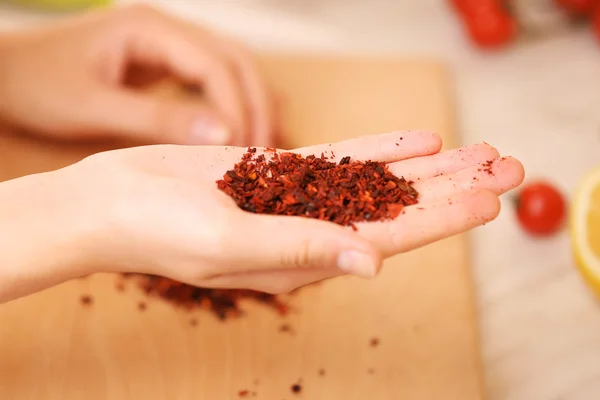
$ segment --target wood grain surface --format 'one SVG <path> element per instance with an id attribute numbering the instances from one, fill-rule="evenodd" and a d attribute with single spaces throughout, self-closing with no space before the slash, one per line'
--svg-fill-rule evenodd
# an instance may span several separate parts
<path id="1" fill-rule="evenodd" d="M 99 275 L 76 281 L 0 306 L 0 399 L 191 399 L 237 399 L 245 389 L 251 399 L 428 399 L 467 400 L 483 398 L 477 325 L 466 238 L 458 235 L 414 252 L 387 259 L 382 274 L 372 281 L 355 278 L 341 278 L 301 290 L 290 299 L 296 312 L 283 319 L 270 310 L 251 304 L 243 305 L 247 313 L 243 318 L 221 322 L 206 312 L 177 310 L 161 301 L 146 298 L 135 286 L 127 287 L 123 293 L 115 290 L 115 275 Z M 265 55 L 264 64 L 273 87 L 281 95 L 284 130 L 290 139 L 287 148 L 400 129 L 432 130 L 443 135 L 446 148 L 456 145 L 449 77 L 443 67 L 433 62 L 386 59 L 372 60 Z M 0 135 L 0 180 L 57 168 L 105 147 L 70 146 L 40 142 L 32 138 Z M 92 295 L 93 303 L 85 307 L 80 301 L 81 295 Z M 300 382 L 302 393 L 292 394 L 291 385 Z M 289 323 L 294 333 L 280 331 L 281 323 Z M 148 304 L 144 312 L 138 310 L 139 300 Z M 377 346 L 370 345 L 373 338 L 380 340 Z"/>

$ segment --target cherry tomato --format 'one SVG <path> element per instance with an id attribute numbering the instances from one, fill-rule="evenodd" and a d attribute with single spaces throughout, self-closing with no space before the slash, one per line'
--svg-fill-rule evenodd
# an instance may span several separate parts
<path id="1" fill-rule="evenodd" d="M 555 3 L 569 12 L 574 14 L 589 15 L 597 8 L 599 1 L 597 0 L 555 0 Z"/>
<path id="2" fill-rule="evenodd" d="M 506 12 L 502 10 L 482 9 L 467 15 L 466 18 L 467 30 L 474 43 L 483 48 L 491 48 L 503 46 L 507 44 L 515 38 L 517 31 L 517 25 L 515 20 Z"/>
<path id="3" fill-rule="evenodd" d="M 554 233 L 560 229 L 564 221 L 566 212 L 566 206 L 565 201 L 561 193 L 554 187 L 548 183 L 539 181 L 531 183 L 524 187 L 519 194 L 516 200 L 516 211 L 518 220 L 523 228 L 532 235 L 548 235 Z"/>

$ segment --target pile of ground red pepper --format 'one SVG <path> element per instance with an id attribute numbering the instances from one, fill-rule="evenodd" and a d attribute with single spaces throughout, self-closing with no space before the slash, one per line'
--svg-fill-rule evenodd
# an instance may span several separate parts
<path id="1" fill-rule="evenodd" d="M 233 198 L 240 208 L 253 213 L 298 216 L 321 219 L 343 225 L 348 225 L 356 229 L 356 223 L 368 221 L 388 220 L 397 217 L 405 206 L 418 203 L 418 192 L 410 185 L 413 183 L 391 173 L 384 162 L 368 161 L 352 161 L 349 156 L 342 157 L 339 162 L 330 161 L 323 153 L 320 157 L 313 155 L 304 156 L 290 152 L 279 153 L 273 149 L 267 149 L 268 160 L 264 153 L 257 156 L 257 148 L 249 148 L 240 161 L 217 182 L 218 188 Z"/>

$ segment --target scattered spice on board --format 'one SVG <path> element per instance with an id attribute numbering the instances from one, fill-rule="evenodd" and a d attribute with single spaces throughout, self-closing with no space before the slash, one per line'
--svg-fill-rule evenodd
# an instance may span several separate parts
<path id="1" fill-rule="evenodd" d="M 342 157 L 338 163 L 331 161 L 323 154 L 305 156 L 289 152 L 269 152 L 269 161 L 264 154 L 256 155 L 257 148 L 248 148 L 241 161 L 223 175 L 222 179 L 217 181 L 218 188 L 234 199 L 239 208 L 252 213 L 297 216 L 302 216 L 324 220 L 351 227 L 356 230 L 356 223 L 368 221 L 389 220 L 397 217 L 405 206 L 418 204 L 418 192 L 411 186 L 413 182 L 397 176 L 390 172 L 385 163 L 372 161 L 352 161 L 349 156 Z"/>
<path id="2" fill-rule="evenodd" d="M 158 297 L 169 302 L 178 307 L 189 310 L 201 308 L 211 312 L 222 320 L 232 317 L 237 317 L 241 315 L 240 300 L 250 300 L 260 303 L 272 308 L 281 315 L 286 315 L 290 309 L 278 296 L 257 291 L 232 289 L 214 289 L 197 287 L 166 278 L 152 275 L 140 275 L 138 283 L 148 296 Z"/>
<path id="3" fill-rule="evenodd" d="M 195 327 L 196 325 L 197 327 L 197 319 L 193 318 L 189 321 L 189 322 L 191 326 Z"/>
<path id="4" fill-rule="evenodd" d="M 296 334 L 293 328 L 290 324 L 285 323 L 281 325 L 280 324 L 279 331 L 281 332 L 288 333 L 292 335 Z"/>
<path id="5" fill-rule="evenodd" d="M 93 299 L 92 296 L 88 295 L 82 295 L 80 298 L 80 302 L 84 305 L 90 305 L 93 303 Z"/>
<path id="6" fill-rule="evenodd" d="M 142 312 L 146 310 L 147 306 L 145 302 L 141 301 L 139 302 L 138 303 L 138 310 Z"/>
<path id="7" fill-rule="evenodd" d="M 325 369 L 322 368 L 318 370 L 319 377 L 320 376 L 325 376 Z"/>
<path id="8" fill-rule="evenodd" d="M 291 385 L 291 390 L 292 392 L 297 394 L 301 392 L 302 390 L 302 386 L 298 383 Z"/>
<path id="9" fill-rule="evenodd" d="M 241 390 L 238 392 L 238 396 L 241 398 L 244 398 L 249 396 L 250 392 L 249 390 Z"/>
<path id="10" fill-rule="evenodd" d="M 375 337 L 371 338 L 370 342 L 370 346 L 372 347 L 376 347 L 378 346 L 380 342 L 379 338 Z"/>

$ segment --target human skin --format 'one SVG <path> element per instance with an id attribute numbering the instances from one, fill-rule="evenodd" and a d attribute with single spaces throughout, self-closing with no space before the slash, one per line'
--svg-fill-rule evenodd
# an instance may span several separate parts
<path id="1" fill-rule="evenodd" d="M 271 94 L 251 53 L 243 46 L 233 40 L 145 5 L 137 5 L 93 11 L 27 30 L 0 34 L 0 122 L 59 139 L 128 138 L 138 143 L 173 144 L 249 145 L 274 146 L 277 129 Z M 167 99 L 151 95 L 145 89 L 167 79 L 184 85 L 203 88 L 203 101 L 184 99 Z"/>
<path id="2" fill-rule="evenodd" d="M 327 222 L 303 217 L 260 215 L 242 211 L 232 199 L 219 190 L 215 182 L 242 157 L 245 147 L 154 145 L 99 153 L 62 169 L 0 183 L 0 219 L 4 228 L 0 234 L 0 300 L 5 301 L 29 294 L 79 276 L 102 272 L 134 272 L 160 275 L 198 286 L 225 288 L 245 288 L 274 293 L 286 292 L 313 282 L 346 274 L 370 277 L 377 275 L 383 259 L 474 228 L 494 219 L 500 211 L 499 195 L 518 186 L 523 180 L 524 172 L 520 161 L 510 157 L 500 157 L 496 149 L 484 143 L 441 152 L 441 138 L 434 133 L 396 132 L 293 150 L 305 155 L 331 150 L 337 155 L 350 155 L 353 159 L 385 161 L 391 170 L 417 182 L 414 187 L 421 193 L 418 205 L 406 207 L 405 212 L 392 221 L 357 224 L 358 231 Z M 480 165 L 492 159 L 491 175 Z M 403 137 L 402 146 L 396 146 L 399 136 Z"/>

